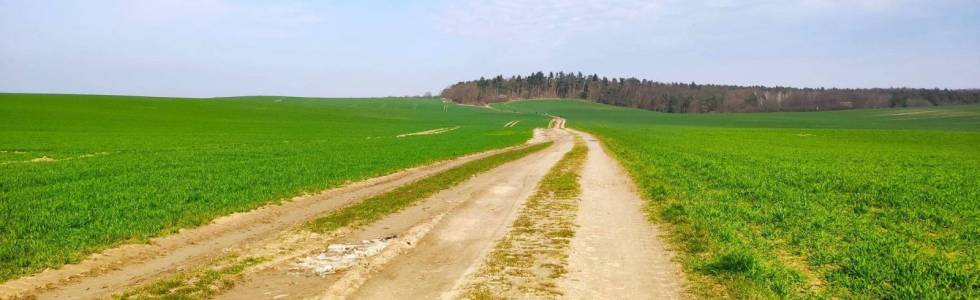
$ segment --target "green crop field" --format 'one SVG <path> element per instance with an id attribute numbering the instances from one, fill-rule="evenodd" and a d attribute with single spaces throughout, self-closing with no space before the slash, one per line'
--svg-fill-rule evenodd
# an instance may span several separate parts
<path id="1" fill-rule="evenodd" d="M 956 106 L 933 108 L 864 110 L 802 113 L 733 114 L 668 114 L 606 106 L 578 101 L 541 100 L 496 104 L 498 108 L 536 114 L 552 114 L 568 118 L 568 126 L 596 133 L 630 171 L 649 200 L 650 217 L 666 225 L 695 293 L 708 297 L 763 298 L 882 298 L 903 299 L 980 297 L 980 106 Z"/>
<path id="2" fill-rule="evenodd" d="M 522 143 L 531 136 L 531 128 L 546 125 L 546 118 L 493 111 L 488 109 L 445 104 L 435 99 L 325 99 L 262 97 L 206 99 L 183 99 L 107 96 L 0 94 L 0 281 L 76 261 L 93 252 L 118 243 L 138 241 L 208 222 L 217 216 L 243 211 L 285 198 L 460 155 Z M 453 129 L 437 134 L 396 137 L 403 134 L 439 128 Z M 519 125 L 505 129 L 504 124 L 521 119 Z"/>

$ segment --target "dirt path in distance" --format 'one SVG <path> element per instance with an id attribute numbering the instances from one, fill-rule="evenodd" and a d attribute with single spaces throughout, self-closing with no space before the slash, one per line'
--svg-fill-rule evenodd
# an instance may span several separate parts
<path id="1" fill-rule="evenodd" d="M 253 244 L 266 244 L 279 237 L 279 233 L 328 212 L 369 197 L 383 193 L 410 182 L 438 173 L 474 160 L 513 149 L 513 147 L 483 152 L 402 171 L 388 175 L 350 184 L 314 195 L 297 197 L 279 204 L 268 205 L 249 212 L 234 214 L 218 218 L 209 224 L 163 237 L 152 239 L 148 244 L 129 244 L 109 249 L 93 255 L 79 263 L 0 283 L 0 300 L 20 296 L 32 296 L 38 299 L 87 299 L 104 298 L 133 286 L 141 285 L 174 273 L 178 270 L 193 268 L 221 255 L 225 249 Z"/>
<path id="2" fill-rule="evenodd" d="M 410 133 L 400 134 L 395 137 L 397 138 L 401 138 L 410 136 L 425 135 L 430 135 L 439 134 L 455 130 L 460 128 L 460 126 L 456 126 L 454 127 L 450 127 L 440 128 L 423 131 Z"/>
<path id="3" fill-rule="evenodd" d="M 566 120 L 562 118 L 554 116 L 551 116 L 551 120 L 549 121 L 548 128 L 553 128 L 562 129 L 566 128 L 565 125 Z"/>
<path id="4" fill-rule="evenodd" d="M 568 261 L 569 274 L 558 284 L 565 292 L 565 297 L 573 299 L 681 299 L 683 285 L 681 267 L 671 260 L 671 254 L 659 238 L 661 233 L 655 225 L 649 222 L 643 211 L 643 200 L 638 194 L 632 180 L 594 137 L 585 133 L 573 131 L 583 137 L 589 149 L 588 154 L 581 176 L 581 199 L 577 220 L 579 227 L 571 243 L 571 251 Z"/>

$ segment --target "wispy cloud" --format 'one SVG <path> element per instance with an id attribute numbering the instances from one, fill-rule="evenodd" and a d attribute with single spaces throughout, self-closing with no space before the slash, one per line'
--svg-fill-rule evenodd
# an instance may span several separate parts
<path id="1" fill-rule="evenodd" d="M 600 1 L 578 0 L 545 0 L 533 1 L 511 0 L 484 1 L 478 0 L 460 0 L 445 3 L 437 14 L 447 32 L 463 35 L 506 36 L 510 38 L 524 36 L 555 35 L 559 37 L 577 33 L 624 29 L 640 25 L 647 27 L 661 25 L 669 26 L 680 18 L 697 21 L 708 18 L 795 17 L 843 12 L 874 13 L 914 4 L 907 1 L 895 0 L 718 0 L 696 1 L 664 0 L 622 0 Z"/>
<path id="2" fill-rule="evenodd" d="M 238 27 L 240 32 L 263 37 L 287 37 L 304 27 L 319 24 L 323 18 L 305 2 L 299 1 L 268 1 L 250 2 L 223 0 L 139 0 L 120 2 L 124 16 L 128 18 L 128 22 L 180 27 L 186 24 L 200 24 L 204 27 Z"/>
<path id="3" fill-rule="evenodd" d="M 697 43 L 739 38 L 773 30 L 777 27 L 819 23 L 841 18 L 904 13 L 909 14 L 921 14 L 939 3 L 961 1 L 957 0 L 938 0 L 934 2 L 919 2 L 903 0 L 710 0 L 698 1 L 676 0 L 623 0 L 601 1 L 577 0 L 546 0 L 532 1 L 510 0 L 485 1 L 479 0 L 459 0 L 444 3 L 436 14 L 442 29 L 448 33 L 460 36 L 495 40 L 504 43 L 515 43 L 525 46 L 552 49 L 589 41 L 600 41 L 611 36 L 628 41 L 628 45 L 668 46 L 679 43 Z"/>
<path id="4" fill-rule="evenodd" d="M 625 26 L 657 11 L 663 1 L 623 0 L 601 1 L 571 0 L 551 0 L 533 1 L 504 0 L 500 1 L 455 1 L 446 6 L 441 15 L 445 31 L 466 35 L 493 35 L 502 34 L 525 35 L 568 35 L 583 31 L 602 31 L 612 27 Z"/>

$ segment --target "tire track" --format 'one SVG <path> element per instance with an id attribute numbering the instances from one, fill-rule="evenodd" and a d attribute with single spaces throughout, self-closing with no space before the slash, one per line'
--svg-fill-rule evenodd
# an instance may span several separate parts
<path id="1" fill-rule="evenodd" d="M 248 245 L 274 243 L 281 232 L 325 213 L 387 191 L 410 182 L 444 171 L 471 161 L 514 149 L 510 147 L 475 154 L 410 169 L 328 190 L 315 195 L 297 197 L 279 204 L 268 205 L 249 212 L 233 214 L 216 219 L 209 224 L 167 236 L 153 239 L 145 244 L 129 244 L 106 250 L 90 257 L 79 263 L 8 281 L 0 285 L 0 299 L 31 296 L 40 299 L 87 299 L 104 298 L 133 286 L 138 286 L 159 278 L 174 274 L 178 270 L 191 269 L 221 256 L 226 249 Z"/>
<path id="2" fill-rule="evenodd" d="M 577 299 L 680 299 L 683 292 L 683 279 L 680 266 L 672 260 L 672 254 L 660 239 L 661 233 L 657 226 L 649 222 L 644 212 L 643 199 L 637 194 L 635 185 L 616 160 L 609 156 L 598 140 L 588 133 L 574 132 L 583 137 L 590 149 L 581 178 L 582 190 L 579 214 L 576 221 L 580 228 L 571 243 L 571 253 L 568 260 L 569 274 L 558 284 L 566 293 L 566 298 Z"/>

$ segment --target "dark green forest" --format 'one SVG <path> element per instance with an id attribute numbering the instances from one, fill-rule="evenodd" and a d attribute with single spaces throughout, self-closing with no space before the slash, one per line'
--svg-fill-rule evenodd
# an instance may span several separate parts
<path id="1" fill-rule="evenodd" d="M 564 72 L 552 73 L 536 72 L 526 76 L 516 75 L 508 78 L 501 75 L 494 77 L 456 83 L 442 91 L 441 97 L 460 103 L 481 105 L 518 99 L 555 98 L 585 99 L 605 104 L 667 112 L 690 113 L 713 112 L 749 112 L 834 110 L 858 108 L 911 107 L 931 106 L 980 103 L 980 89 L 961 90 L 904 88 L 872 88 L 862 89 L 743 86 L 684 83 L 666 83 L 634 78 L 611 78 Z"/>

